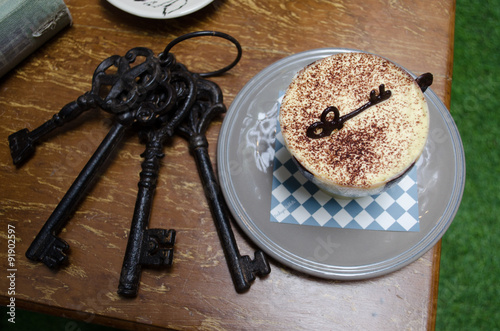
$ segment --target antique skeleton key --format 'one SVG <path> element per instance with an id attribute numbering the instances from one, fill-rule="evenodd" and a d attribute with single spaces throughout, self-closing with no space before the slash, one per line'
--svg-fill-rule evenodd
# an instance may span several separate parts
<path id="1" fill-rule="evenodd" d="M 249 289 L 256 275 L 262 276 L 270 273 L 270 266 L 264 253 L 260 250 L 256 251 L 253 260 L 248 256 L 241 256 L 230 224 L 229 213 L 213 170 L 208 152 L 208 142 L 205 133 L 211 120 L 216 116 L 226 111 L 222 98 L 222 93 L 217 85 L 207 80 L 198 79 L 198 99 L 204 101 L 195 105 L 185 121 L 178 129 L 179 133 L 189 141 L 190 151 L 194 157 L 215 224 L 236 291 L 240 293 Z"/>
<path id="2" fill-rule="evenodd" d="M 192 107 L 196 100 L 196 81 L 183 65 L 179 64 L 172 71 L 172 84 L 175 88 L 177 96 L 176 110 L 172 117 L 161 118 L 164 124 L 157 128 L 148 128 L 142 132 L 146 142 L 146 151 L 141 155 L 144 159 L 141 166 L 140 180 L 138 184 L 138 192 L 128 240 L 122 267 L 118 289 L 118 294 L 127 297 L 137 297 L 142 266 L 167 267 L 172 265 L 174 243 L 176 234 L 175 230 L 153 229 L 147 229 L 149 222 L 153 199 L 160 167 L 160 161 L 163 156 L 163 145 L 173 136 L 175 128 L 184 118 Z"/>
<path id="3" fill-rule="evenodd" d="M 177 64 L 172 70 L 172 84 L 175 88 L 177 98 L 176 111 L 160 118 L 163 125 L 157 128 L 140 131 L 146 139 L 146 151 L 142 154 L 144 158 L 140 175 L 139 188 L 130 231 L 126 250 L 122 266 L 118 291 L 120 295 L 128 297 L 135 297 L 138 292 L 142 266 L 170 267 L 172 263 L 173 253 L 173 247 L 176 235 L 175 230 L 147 229 L 149 223 L 153 197 L 155 190 L 164 143 L 172 137 L 174 130 L 188 114 L 199 106 L 205 99 L 206 92 L 221 92 L 217 89 L 206 90 L 206 85 L 200 85 L 200 77 L 214 76 L 226 72 L 239 62 L 242 50 L 237 40 L 227 34 L 211 31 L 199 31 L 182 36 L 170 42 L 158 57 L 164 61 L 171 48 L 181 41 L 191 38 L 203 36 L 215 36 L 229 40 L 235 45 L 238 51 L 237 57 L 230 65 L 215 71 L 197 74 L 191 74 L 182 64 Z"/>
<path id="4" fill-rule="evenodd" d="M 115 147 L 123 135 L 126 125 L 118 121 L 110 131 L 69 189 L 48 219 L 30 246 L 26 254 L 29 259 L 35 261 L 40 261 L 51 268 L 55 268 L 67 261 L 67 257 L 65 253 L 69 248 L 68 244 L 56 235 L 66 223 L 72 213 L 83 197 L 86 189 L 92 182 L 96 175 L 97 171 L 101 168 L 107 157 Z"/>
<path id="5" fill-rule="evenodd" d="M 170 76 L 168 67 L 160 64 L 159 60 L 154 56 L 151 50 L 144 48 L 133 48 L 124 57 L 113 56 L 103 61 L 97 68 L 93 77 L 92 90 L 84 95 L 85 100 L 84 105 L 96 105 L 106 111 L 115 115 L 115 122 L 110 131 L 82 170 L 34 240 L 26 253 L 29 259 L 42 262 L 51 268 L 55 268 L 66 262 L 69 245 L 57 235 L 84 196 L 86 191 L 109 157 L 116 148 L 124 134 L 125 130 L 134 123 L 140 123 L 144 125 L 152 125 L 162 115 L 170 110 L 175 99 L 175 95 L 168 83 Z M 23 140 L 21 148 L 15 149 L 20 151 L 33 151 L 33 143 L 43 136 L 35 130 L 33 135 L 27 134 L 28 139 Z M 55 117 L 50 121 L 45 123 L 40 131 L 47 135 L 60 121 Z M 74 112 L 78 114 L 87 107 L 71 106 Z M 143 62 L 130 66 L 139 57 Z M 21 152 L 21 160 L 29 155 Z M 63 118 L 70 119 L 76 117 L 72 114 Z"/>
<path id="6" fill-rule="evenodd" d="M 155 88 L 164 77 L 161 67 L 151 50 L 139 47 L 131 50 L 123 57 L 116 55 L 104 60 L 95 70 L 92 82 L 92 89 L 65 106 L 49 120 L 31 132 L 26 128 L 12 134 L 8 138 L 12 158 L 15 165 L 20 165 L 29 159 L 35 151 L 35 146 L 55 129 L 64 125 L 76 118 L 84 112 L 97 106 L 110 113 L 119 115 L 137 106 L 147 93 Z M 132 68 L 130 65 L 139 57 L 144 58 L 144 62 Z M 117 70 L 113 73 L 108 73 L 112 70 Z"/>
<path id="7" fill-rule="evenodd" d="M 42 138 L 46 136 L 55 129 L 69 122 L 80 115 L 81 113 L 94 107 L 93 99 L 89 94 L 85 94 L 77 98 L 77 100 L 69 103 L 63 107 L 59 113 L 55 115 L 48 121 L 31 132 L 26 128 L 9 135 L 8 139 L 13 163 L 18 166 L 21 165 L 31 157 L 34 153 L 36 144 L 40 142 Z"/>

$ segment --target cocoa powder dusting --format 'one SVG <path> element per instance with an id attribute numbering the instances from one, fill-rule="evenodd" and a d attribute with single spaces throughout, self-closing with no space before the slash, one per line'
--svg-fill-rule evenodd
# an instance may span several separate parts
<path id="1" fill-rule="evenodd" d="M 333 58 L 316 61 L 298 74 L 285 94 L 280 112 L 280 122 L 287 147 L 301 164 L 317 176 L 331 180 L 340 185 L 351 187 L 370 187 L 376 181 L 384 180 L 392 170 L 399 171 L 404 170 L 405 164 L 414 162 L 409 155 L 409 150 L 419 150 L 414 144 L 415 137 L 423 135 L 416 128 L 428 128 L 428 115 L 420 110 L 414 111 L 409 108 L 420 109 L 421 105 L 414 105 L 416 96 L 412 96 L 414 90 L 419 91 L 418 87 L 411 76 L 384 59 L 363 55 L 339 54 Z M 321 117 L 322 112 L 328 107 L 333 106 L 337 107 L 341 117 L 367 103 L 370 91 L 378 89 L 380 84 L 386 84 L 386 88 L 392 90 L 394 97 L 372 107 L 346 122 L 344 127 L 321 139 L 312 139 L 306 136 L 307 128 Z"/>

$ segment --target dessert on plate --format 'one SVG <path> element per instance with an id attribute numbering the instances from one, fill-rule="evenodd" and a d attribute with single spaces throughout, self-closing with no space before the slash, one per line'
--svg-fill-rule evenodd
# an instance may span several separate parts
<path id="1" fill-rule="evenodd" d="M 295 75 L 284 96 L 280 109 L 279 120 L 282 134 L 287 148 L 297 163 L 302 173 L 324 191 L 338 197 L 353 198 L 380 193 L 400 179 L 411 168 L 422 153 L 427 139 L 429 128 L 429 119 L 428 108 L 423 92 L 432 82 L 432 74 L 425 74 L 415 79 L 406 71 L 389 60 L 369 53 L 353 52 L 333 55 L 317 61 L 304 68 Z"/>

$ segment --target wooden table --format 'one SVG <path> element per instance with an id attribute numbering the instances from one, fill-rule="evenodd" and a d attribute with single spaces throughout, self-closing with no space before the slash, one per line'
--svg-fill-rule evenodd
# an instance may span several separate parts
<path id="1" fill-rule="evenodd" d="M 273 62 L 301 51 L 325 47 L 355 48 L 386 56 L 417 74 L 432 72 L 436 78 L 432 88 L 448 107 L 450 102 L 455 0 L 286 1 L 218 0 L 194 14 L 172 20 L 148 20 L 124 13 L 102 0 L 65 0 L 75 23 L 42 47 L 0 80 L 0 146 L 0 157 L 1 273 L 8 269 L 6 241 L 8 225 L 16 226 L 16 307 L 123 328 L 222 329 L 401 330 L 434 329 L 439 273 L 440 243 L 415 262 L 389 275 L 363 281 L 335 281 L 318 279 L 295 271 L 271 260 L 271 275 L 255 281 L 248 293 L 238 294 L 234 290 L 198 175 L 185 141 L 177 137 L 165 150 L 150 227 L 177 229 L 173 268 L 169 270 L 144 269 L 137 299 L 122 299 L 116 292 L 135 201 L 143 146 L 135 134 L 129 134 L 115 157 L 60 235 L 71 246 L 70 265 L 56 272 L 25 259 L 24 252 L 109 129 L 109 116 L 100 110 L 92 111 L 43 143 L 29 162 L 17 169 L 12 163 L 7 142 L 8 135 L 24 127 L 33 129 L 48 119 L 64 105 L 90 89 L 92 73 L 102 60 L 113 54 L 123 55 L 132 47 L 145 46 L 158 53 L 174 38 L 188 32 L 200 30 L 216 30 L 228 33 L 238 39 L 243 48 L 243 59 L 228 74 L 210 79 L 221 85 L 228 108 L 236 95 L 251 78 Z M 235 57 L 234 47 L 217 38 L 202 38 L 174 47 L 177 59 L 193 71 L 202 71 L 228 63 Z M 210 155 L 215 162 L 217 137 L 222 122 L 218 119 L 209 129 Z M 250 255 L 255 248 L 237 226 L 233 225 L 241 252 Z M 8 303 L 8 279 L 2 275 L 0 282 L 2 304 Z"/>

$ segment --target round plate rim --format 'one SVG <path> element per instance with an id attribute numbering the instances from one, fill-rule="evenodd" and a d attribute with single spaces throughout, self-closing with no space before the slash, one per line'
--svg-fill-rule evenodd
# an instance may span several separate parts
<path id="1" fill-rule="evenodd" d="M 367 279 L 383 275 L 397 270 L 417 260 L 439 241 L 451 224 L 460 204 L 465 184 L 465 158 L 461 139 L 457 128 L 450 113 L 430 87 L 425 93 L 427 100 L 435 104 L 439 113 L 445 122 L 454 148 L 457 170 L 452 192 L 444 213 L 431 230 L 415 245 L 409 248 L 403 254 L 398 254 L 387 260 L 371 264 L 344 267 L 325 264 L 302 258 L 289 251 L 277 246 L 272 247 L 273 242 L 251 220 L 244 219 L 232 202 L 233 198 L 230 191 L 230 181 L 224 155 L 226 149 L 224 137 L 229 136 L 232 118 L 236 116 L 238 104 L 244 99 L 245 95 L 250 92 L 255 84 L 278 68 L 297 59 L 310 57 L 317 59 L 337 53 L 354 52 L 365 52 L 360 50 L 344 48 L 319 48 L 297 53 L 286 57 L 275 62 L 262 70 L 250 80 L 245 85 L 236 96 L 229 108 L 220 131 L 217 152 L 217 163 L 222 191 L 231 212 L 236 222 L 243 231 L 257 246 L 274 259 L 293 269 L 311 275 L 327 279 L 348 280 Z M 353 230 L 341 229 L 349 231 L 363 231 L 361 230 Z"/>
<path id="2" fill-rule="evenodd" d="M 180 17 L 188 15 L 199 10 L 203 8 L 215 0 L 187 0 L 195 3 L 195 5 L 189 6 L 188 9 L 178 11 L 172 14 L 163 15 L 160 10 L 148 10 L 143 7 L 138 7 L 142 4 L 133 5 L 128 3 L 124 3 L 123 0 L 106 0 L 111 4 L 116 7 L 130 14 L 140 17 L 144 18 L 157 19 L 171 19 Z"/>

